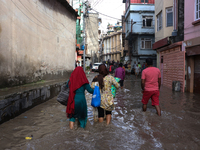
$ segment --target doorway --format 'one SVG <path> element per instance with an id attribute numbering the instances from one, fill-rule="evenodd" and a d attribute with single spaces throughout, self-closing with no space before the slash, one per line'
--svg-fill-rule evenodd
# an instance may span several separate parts
<path id="1" fill-rule="evenodd" d="M 194 93 L 200 93 L 200 55 L 196 55 L 195 57 L 194 55 Z"/>

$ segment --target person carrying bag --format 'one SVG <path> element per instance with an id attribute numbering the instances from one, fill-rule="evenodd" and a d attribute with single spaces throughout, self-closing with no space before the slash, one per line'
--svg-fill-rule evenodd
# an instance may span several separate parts
<path id="1" fill-rule="evenodd" d="M 67 85 L 63 85 L 61 88 L 61 90 L 57 98 L 57 101 L 61 104 L 65 106 L 67 106 L 69 95 L 70 90 L 69 92 L 69 86 L 68 85 L 69 81 L 68 79 Z"/>
<path id="2" fill-rule="evenodd" d="M 94 90 L 95 86 L 96 81 L 97 82 L 99 83 L 99 87 L 101 95 L 101 102 L 100 107 L 96 107 L 98 108 L 98 114 L 99 122 L 103 122 L 104 118 L 104 110 L 106 114 L 106 123 L 109 124 L 111 120 L 111 117 L 112 111 L 114 108 L 114 99 L 111 90 L 111 86 L 113 85 L 117 88 L 121 87 L 120 86 L 118 82 L 117 82 L 113 76 L 109 75 L 109 73 L 105 65 L 103 64 L 101 64 L 98 69 L 99 71 L 99 75 L 94 78 L 92 82 L 91 86 Z"/>
<path id="3" fill-rule="evenodd" d="M 89 93 L 93 94 L 93 89 L 90 87 L 89 82 L 82 67 L 76 67 L 74 71 L 71 74 L 69 81 L 69 96 L 66 110 L 67 116 L 69 119 L 69 125 L 70 129 L 73 129 L 75 120 L 78 119 L 79 123 L 80 123 L 80 127 L 85 128 L 87 121 L 87 104 L 85 96 L 85 91 L 86 89 Z"/>
<path id="4" fill-rule="evenodd" d="M 98 82 L 95 82 L 95 85 L 93 94 L 91 104 L 92 107 L 93 105 L 93 113 L 94 121 L 97 122 L 98 120 L 98 107 L 100 107 L 101 101 L 101 96 Z"/>
<path id="5" fill-rule="evenodd" d="M 101 97 L 100 90 L 98 84 L 98 82 L 96 82 L 96 83 L 93 94 L 91 104 L 91 106 L 96 107 L 100 107 L 101 101 Z"/>

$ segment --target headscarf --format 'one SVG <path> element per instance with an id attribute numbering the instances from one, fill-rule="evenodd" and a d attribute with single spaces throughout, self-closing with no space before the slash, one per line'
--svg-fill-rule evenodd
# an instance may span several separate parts
<path id="1" fill-rule="evenodd" d="M 100 89 L 103 89 L 104 85 L 103 79 L 107 74 L 108 76 L 108 71 L 106 66 L 104 64 L 100 64 L 102 65 L 99 65 L 98 72 L 99 70 L 99 74 L 97 78 L 98 78 L 97 81 L 98 79 Z"/>
<path id="2" fill-rule="evenodd" d="M 68 101 L 67 106 L 66 112 L 68 117 L 71 118 L 74 113 L 75 107 L 75 103 L 74 99 L 75 95 L 75 91 L 83 85 L 87 83 L 89 83 L 89 82 L 82 67 L 76 67 L 74 71 L 71 74 L 68 85 L 69 85 L 69 89 L 70 89 Z"/>

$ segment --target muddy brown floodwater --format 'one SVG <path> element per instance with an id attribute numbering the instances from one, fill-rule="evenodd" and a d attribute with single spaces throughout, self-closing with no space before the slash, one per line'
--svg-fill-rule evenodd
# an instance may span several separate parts
<path id="1" fill-rule="evenodd" d="M 115 109 L 112 113 L 112 120 L 110 125 L 108 125 L 104 122 L 102 123 L 94 122 L 93 113 L 93 109 L 90 104 L 92 95 L 86 92 L 86 97 L 88 105 L 88 122 L 85 129 L 79 128 L 76 123 L 74 131 L 69 129 L 69 121 L 66 117 L 65 111 L 65 107 L 59 104 L 54 98 L 30 110 L 11 120 L 0 125 L 0 149 L 25 150 L 75 150 L 79 149 L 96 150 L 103 150 L 107 149 L 114 150 L 120 150 L 124 149 L 129 150 L 200 150 L 200 95 L 187 93 L 173 92 L 167 88 L 161 87 L 160 98 L 160 104 L 162 111 L 162 117 L 156 116 L 156 112 L 149 101 L 147 112 L 142 112 L 141 105 L 142 107 L 141 101 L 142 95 L 140 85 L 140 80 L 131 75 L 131 76 L 126 77 L 124 89 L 119 89 L 117 92 L 115 102 Z M 95 74 L 96 73 L 87 74 L 89 80 L 91 81 Z M 26 140 L 25 137 L 33 137 L 29 140 Z"/>

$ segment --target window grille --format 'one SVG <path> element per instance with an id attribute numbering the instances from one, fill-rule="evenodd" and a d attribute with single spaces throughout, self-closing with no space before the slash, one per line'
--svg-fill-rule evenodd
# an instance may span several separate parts
<path id="1" fill-rule="evenodd" d="M 152 26 L 152 22 L 153 18 L 152 16 L 143 16 L 143 27 L 151 27 Z"/>
<path id="2" fill-rule="evenodd" d="M 152 49 L 152 40 L 149 38 L 141 38 L 141 49 Z"/>
<path id="3" fill-rule="evenodd" d="M 200 19 L 200 0 L 196 0 L 195 6 L 196 4 L 195 10 L 196 8 L 195 13 L 195 14 L 196 18 L 195 16 L 196 20 Z"/>

